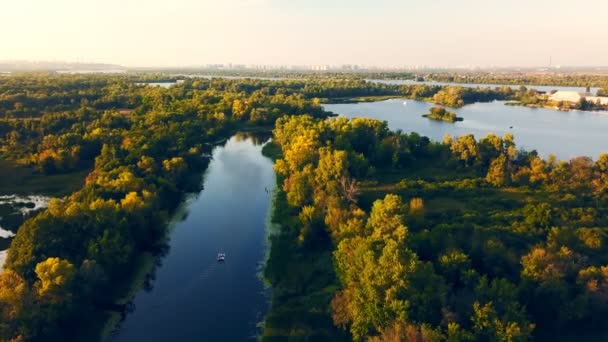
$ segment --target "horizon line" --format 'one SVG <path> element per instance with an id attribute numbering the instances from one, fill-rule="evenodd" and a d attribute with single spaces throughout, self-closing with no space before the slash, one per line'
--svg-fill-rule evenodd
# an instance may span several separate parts
<path id="1" fill-rule="evenodd" d="M 187 64 L 181 65 L 130 65 L 109 62 L 89 61 L 77 61 L 45 59 L 0 59 L 0 64 L 48 64 L 83 65 L 111 67 L 125 69 L 182 69 L 186 68 L 199 69 L 214 69 L 220 71 L 237 71 L 241 70 L 264 71 L 282 70 L 285 71 L 293 70 L 319 71 L 339 71 L 341 68 L 350 67 L 354 69 L 342 69 L 342 71 L 385 70 L 399 71 L 397 70 L 456 69 L 478 69 L 482 70 L 487 69 L 542 69 L 549 70 L 572 69 L 608 69 L 608 65 L 496 65 L 491 64 L 481 65 L 438 65 L 416 64 L 388 65 L 361 64 L 353 63 L 314 63 L 310 64 L 292 63 L 287 64 L 277 63 L 236 63 L 232 62 L 216 63 Z M 318 70 L 311 69 L 311 68 L 322 68 Z"/>

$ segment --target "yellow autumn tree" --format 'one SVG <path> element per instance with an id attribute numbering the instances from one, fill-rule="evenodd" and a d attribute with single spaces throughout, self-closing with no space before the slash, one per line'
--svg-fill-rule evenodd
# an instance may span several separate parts
<path id="1" fill-rule="evenodd" d="M 62 302 L 68 300 L 71 295 L 70 288 L 76 272 L 74 267 L 69 261 L 54 257 L 50 257 L 36 265 L 35 272 L 39 280 L 36 285 L 38 296 L 50 302 L 55 303 Z"/>
<path id="2" fill-rule="evenodd" d="M 19 326 L 20 322 L 27 313 L 28 305 L 32 301 L 28 298 L 30 295 L 30 291 L 24 279 L 12 270 L 8 269 L 0 273 L 0 314 L 2 318 L 0 325 L 0 340 L 5 341 L 24 341 L 20 335 Z"/>
<path id="3" fill-rule="evenodd" d="M 145 205 L 143 199 L 139 196 L 137 192 L 130 192 L 125 195 L 125 196 L 121 201 L 121 206 L 125 211 L 130 212 L 135 212 L 142 209 Z"/>

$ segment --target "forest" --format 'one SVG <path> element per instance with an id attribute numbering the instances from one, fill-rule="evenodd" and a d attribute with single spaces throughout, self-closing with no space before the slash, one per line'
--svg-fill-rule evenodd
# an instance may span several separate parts
<path id="1" fill-rule="evenodd" d="M 124 282 L 133 272 L 140 256 L 147 252 L 155 253 L 162 249 L 168 218 L 186 192 L 200 190 L 201 174 L 209 161 L 203 156 L 209 152 L 209 144 L 239 129 L 250 126 L 270 127 L 279 116 L 302 114 L 326 116 L 319 104 L 295 93 L 287 94 L 281 90 L 229 81 L 194 82 L 170 89 L 135 85 L 132 80 L 113 76 L 78 76 L 26 75 L 0 79 L 2 116 L 0 120 L 1 158 L 10 165 L 31 169 L 44 176 L 84 170 L 88 173 L 79 190 L 67 196 L 51 200 L 48 209 L 22 224 L 11 244 L 4 270 L 0 276 L 0 341 L 66 341 L 95 339 L 90 334 L 98 329 L 108 310 L 124 309 L 116 306 L 116 300 L 123 295 Z"/>
<path id="2" fill-rule="evenodd" d="M 606 339 L 605 314 L 608 307 L 606 249 L 608 182 L 608 154 L 603 154 L 595 161 L 585 156 L 562 162 L 554 157 L 542 159 L 534 152 L 517 151 L 513 136 L 475 138 L 471 135 L 445 138 L 442 142 L 433 142 L 414 133 L 390 132 L 383 121 L 337 118 L 322 120 L 301 116 L 280 118 L 274 131 L 276 169 L 282 189 L 276 197 L 274 221 L 282 226 L 282 234 L 274 238 L 266 273 L 274 288 L 273 308 L 267 319 L 263 341 L 278 341 L 290 338 L 302 340 L 435 341 L 500 341 Z"/>
<path id="3" fill-rule="evenodd" d="M 599 87 L 604 94 L 608 93 L 608 76 L 604 73 L 578 72 L 570 72 L 556 70 L 543 72 L 509 71 L 485 72 L 482 71 L 474 72 L 465 71 L 461 72 L 431 72 L 425 73 L 415 76 L 420 80 L 443 82 L 488 84 L 529 85 L 569 86 L 582 88 L 591 87 Z"/>
<path id="4" fill-rule="evenodd" d="M 459 84 L 477 84 L 526 85 L 553 86 L 566 86 L 583 88 L 592 87 L 599 87 L 598 96 L 608 96 L 608 76 L 605 71 L 554 69 L 540 71 L 536 70 L 511 70 L 507 69 L 487 70 L 442 70 L 390 71 L 358 70 L 307 71 L 271 70 L 229 70 L 195 69 L 173 69 L 161 70 L 167 74 L 185 74 L 221 77 L 225 76 L 232 77 L 251 77 L 293 79 L 334 79 L 339 78 L 357 80 L 409 80 L 421 82 L 425 81 L 454 83 Z M 156 71 L 148 71 L 145 75 L 154 75 Z"/>
<path id="5" fill-rule="evenodd" d="M 125 309 L 118 302 L 143 253 L 162 253 L 168 219 L 187 193 L 200 190 L 202 172 L 207 168 L 210 145 L 240 130 L 254 128 L 273 130 L 273 140 L 263 151 L 274 160 L 279 189 L 274 196 L 272 221 L 281 228 L 273 237 L 264 275 L 273 287 L 272 307 L 266 317 L 262 337 L 266 341 L 302 340 L 437 341 L 516 341 L 583 337 L 605 339 L 605 318 L 608 311 L 608 268 L 606 234 L 608 227 L 608 154 L 562 161 L 554 157 L 541 159 L 536 152 L 518 151 L 514 136 L 447 136 L 440 143 L 416 134 L 389 130 L 385 121 L 336 117 L 324 111 L 321 103 L 365 96 L 398 96 L 427 100 L 455 108 L 473 102 L 534 96 L 534 90 L 490 89 L 418 85 L 390 86 L 349 78 L 270 80 L 189 79 L 166 89 L 136 83 L 173 80 L 165 75 L 62 75 L 37 73 L 0 77 L 0 171 L 23 169 L 42 178 L 80 174 L 80 188 L 50 201 L 48 208 L 22 224 L 13 240 L 0 279 L 0 341 L 67 341 L 94 340 L 109 311 Z"/>

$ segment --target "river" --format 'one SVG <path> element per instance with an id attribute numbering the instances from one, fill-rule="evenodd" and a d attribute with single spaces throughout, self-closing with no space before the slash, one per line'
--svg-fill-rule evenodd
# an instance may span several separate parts
<path id="1" fill-rule="evenodd" d="M 554 154 L 561 159 L 567 160 L 575 156 L 586 155 L 595 159 L 602 153 L 608 152 L 608 112 L 561 111 L 549 109 L 539 109 L 520 106 L 507 106 L 501 101 L 471 104 L 458 109 L 449 109 L 465 119 L 461 122 L 449 123 L 430 120 L 421 116 L 429 111 L 433 104 L 424 102 L 402 99 L 394 99 L 385 101 L 342 104 L 325 104 L 325 109 L 347 117 L 367 117 L 387 121 L 390 129 L 401 129 L 405 132 L 415 132 L 440 142 L 444 135 L 461 136 L 467 134 L 473 134 L 478 138 L 494 133 L 501 136 L 507 133 L 514 134 L 517 147 L 529 150 L 536 150 L 543 156 Z"/>
<path id="2" fill-rule="evenodd" d="M 213 158 L 204 176 L 203 190 L 198 194 L 189 198 L 178 212 L 171 227 L 169 239 L 169 251 L 161 260 L 161 265 L 157 267 L 151 288 L 141 291 L 134 300 L 134 311 L 127 315 L 112 341 L 238 341 L 255 340 L 258 330 L 257 323 L 261 321 L 268 305 L 269 298 L 260 276 L 260 272 L 266 251 L 266 223 L 275 181 L 272 161 L 261 154 L 262 145 L 258 138 L 236 134 L 225 145 L 216 147 L 213 151 Z M 217 263 L 216 258 L 218 252 L 226 252 L 226 263 Z"/>

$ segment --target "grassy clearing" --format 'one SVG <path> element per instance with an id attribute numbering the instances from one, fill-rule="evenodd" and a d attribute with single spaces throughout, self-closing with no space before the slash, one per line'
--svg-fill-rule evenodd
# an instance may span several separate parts
<path id="1" fill-rule="evenodd" d="M 467 209 L 466 204 L 459 200 L 453 198 L 447 197 L 436 197 L 438 198 L 433 198 L 429 200 L 425 203 L 425 208 L 427 212 L 432 213 L 439 213 L 452 210 L 459 211 L 463 211 Z"/>
<path id="2" fill-rule="evenodd" d="M 63 174 L 51 175 L 46 175 L 35 172 L 32 168 L 19 166 L 9 161 L 4 160 L 0 160 L 0 194 L 15 194 L 19 195 L 38 194 L 59 197 L 67 195 L 80 189 L 84 185 L 84 180 L 91 170 L 87 169 Z"/>
<path id="3" fill-rule="evenodd" d="M 432 161 L 418 160 L 414 166 L 399 170 L 391 169 L 378 169 L 371 177 L 360 182 L 360 194 L 358 203 L 361 208 L 369 210 L 375 200 L 380 199 L 389 194 L 396 194 L 401 196 L 406 203 L 413 197 L 420 197 L 424 200 L 426 213 L 433 217 L 438 217 L 437 221 L 429 220 L 429 226 L 441 223 L 441 217 L 449 213 L 452 222 L 460 221 L 465 222 L 477 222 L 484 225 L 503 224 L 511 224 L 506 220 L 510 216 L 517 216 L 520 209 L 531 203 L 553 203 L 558 207 L 563 200 L 558 193 L 554 193 L 539 189 L 531 189 L 527 187 L 506 187 L 498 189 L 489 186 L 483 181 L 484 175 L 477 174 L 473 169 L 461 169 L 436 163 Z"/>

